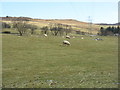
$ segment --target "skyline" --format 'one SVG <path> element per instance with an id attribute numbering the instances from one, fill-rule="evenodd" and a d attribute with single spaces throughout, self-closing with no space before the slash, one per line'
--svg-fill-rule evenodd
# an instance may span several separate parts
<path id="1" fill-rule="evenodd" d="M 118 21 L 118 3 L 114 2 L 2 2 L 1 4 L 2 10 L 0 17 L 10 16 L 14 17 L 18 17 L 22 16 L 23 17 L 27 17 L 43 19 L 74 19 L 79 21 L 88 22 L 89 22 L 89 17 L 90 17 L 93 23 L 108 23 L 112 24 L 113 23 L 117 23 Z"/>

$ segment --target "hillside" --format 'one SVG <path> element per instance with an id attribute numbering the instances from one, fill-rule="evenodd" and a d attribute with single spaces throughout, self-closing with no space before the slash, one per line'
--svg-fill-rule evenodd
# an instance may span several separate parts
<path id="1" fill-rule="evenodd" d="M 91 33 L 94 33 L 95 34 L 99 31 L 100 25 L 92 24 L 90 27 L 90 24 L 86 22 L 83 22 L 72 19 L 35 19 L 27 17 L 10 17 L 6 16 L 8 17 L 0 17 L 0 21 L 1 20 L 5 22 L 10 22 L 18 20 L 24 20 L 29 22 L 27 23 L 33 24 L 39 26 L 37 27 L 48 26 L 50 24 L 58 23 L 66 25 L 71 25 L 74 29 L 75 30 L 79 30 L 84 32 L 88 32 L 91 27 Z"/>

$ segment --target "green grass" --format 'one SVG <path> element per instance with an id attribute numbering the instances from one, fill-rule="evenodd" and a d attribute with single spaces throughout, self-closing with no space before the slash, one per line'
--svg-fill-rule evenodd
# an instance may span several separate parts
<path id="1" fill-rule="evenodd" d="M 15 35 L 7 35 L 3 34 L 2 36 L 3 42 L 2 46 L 3 48 L 2 52 L 3 54 L 3 58 L 2 62 L 3 68 L 3 87 L 13 87 L 28 88 L 26 87 L 33 88 L 31 87 L 40 88 L 96 88 L 117 88 L 117 84 L 118 74 L 117 70 L 118 60 L 118 39 L 119 38 L 110 36 L 104 37 L 99 37 L 104 39 L 104 41 L 96 41 L 91 37 L 84 36 L 84 40 L 83 40 L 78 37 L 69 40 L 71 44 L 71 46 L 61 46 L 62 42 L 65 39 L 61 37 L 52 37 L 54 36 L 43 37 L 34 35 L 32 36 L 25 36 L 19 37 Z"/>

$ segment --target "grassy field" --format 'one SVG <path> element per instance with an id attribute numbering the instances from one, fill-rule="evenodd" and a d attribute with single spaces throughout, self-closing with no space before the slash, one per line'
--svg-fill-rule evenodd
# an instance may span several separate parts
<path id="1" fill-rule="evenodd" d="M 3 47 L 2 54 L 3 58 L 2 62 L 3 68 L 2 67 L 3 73 L 3 87 L 14 88 L 14 87 L 23 88 L 33 88 L 31 87 L 40 88 L 117 88 L 118 72 L 118 38 L 113 36 L 99 37 L 105 40 L 101 41 L 96 41 L 92 39 L 96 37 L 91 37 L 85 36 L 83 40 L 79 37 L 73 38 L 69 40 L 71 44 L 71 46 L 61 46 L 62 42 L 65 38 L 64 38 L 57 36 L 55 37 L 51 36 L 45 37 L 33 35 L 34 36 L 24 36 L 20 37 L 15 35 L 9 35 L 3 34 L 2 37 L 2 49 Z"/>

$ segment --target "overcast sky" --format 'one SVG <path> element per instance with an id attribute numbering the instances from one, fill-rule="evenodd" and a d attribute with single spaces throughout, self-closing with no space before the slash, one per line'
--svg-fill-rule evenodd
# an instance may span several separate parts
<path id="1" fill-rule="evenodd" d="M 118 21 L 118 0 L 109 0 L 109 2 L 106 1 L 108 0 L 104 0 L 107 2 L 104 2 L 100 0 L 97 1 L 93 0 L 84 0 L 84 3 L 83 0 L 64 0 L 65 1 L 60 0 L 57 2 L 53 1 L 55 0 L 50 0 L 48 3 L 48 0 L 44 0 L 44 2 L 41 0 L 39 0 L 39 2 L 36 0 L 33 1 L 23 0 L 27 2 L 22 2 L 24 1 L 17 2 L 20 0 L 15 1 L 11 0 L 8 2 L 8 0 L 4 0 L 4 1 L 0 3 L 0 6 L 2 10 L 0 13 L 0 16 L 18 16 L 16 17 L 22 16 L 35 18 L 46 19 L 75 19 L 81 21 L 87 22 L 91 20 L 94 23 L 117 23 Z M 72 2 L 67 2 L 70 1 Z"/>

